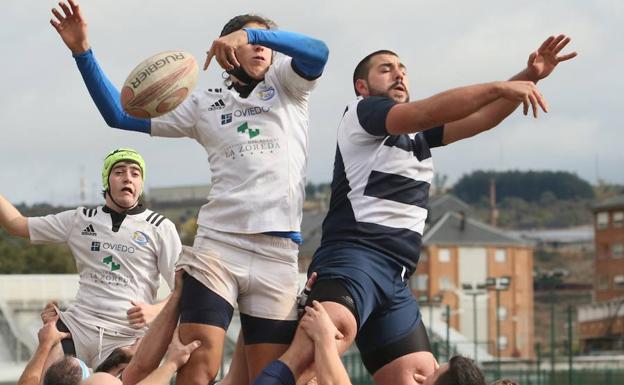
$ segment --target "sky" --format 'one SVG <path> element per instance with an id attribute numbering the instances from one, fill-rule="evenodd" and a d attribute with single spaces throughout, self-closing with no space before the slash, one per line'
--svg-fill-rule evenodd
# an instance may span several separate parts
<path id="1" fill-rule="evenodd" d="M 537 119 L 523 116 L 520 109 L 490 132 L 432 151 L 437 173 L 447 175 L 449 183 L 474 170 L 559 170 L 572 172 L 593 184 L 599 179 L 624 185 L 624 133 L 619 119 L 623 88 L 624 49 L 624 4 L 621 0 L 487 1 L 456 1 L 386 0 L 382 2 L 348 0 L 284 1 L 126 0 L 84 0 L 80 3 L 89 26 L 89 39 L 98 60 L 114 84 L 120 86 L 134 66 L 153 53 L 177 48 L 193 53 L 201 64 L 206 52 L 226 21 L 237 14 L 255 12 L 277 21 L 281 29 L 299 32 L 322 39 L 330 47 L 330 57 L 321 81 L 311 97 L 308 180 L 317 183 L 331 181 L 335 144 L 335 131 L 345 105 L 354 98 L 351 81 L 354 65 L 367 54 L 380 48 L 396 51 L 408 69 L 412 101 L 458 86 L 507 79 L 524 68 L 529 55 L 550 35 L 564 33 L 573 38 L 565 52 L 576 49 L 580 56 L 557 67 L 552 75 L 538 84 L 551 110 Z M 206 184 L 211 180 L 204 149 L 191 139 L 163 139 L 107 127 L 88 95 L 70 53 L 48 22 L 55 1 L 4 0 L 0 39 L 4 53 L 0 66 L 5 91 L 0 96 L 0 193 L 15 203 L 45 202 L 68 205 L 81 203 L 81 182 L 87 203 L 100 201 L 102 161 L 107 152 L 118 147 L 133 147 L 143 154 L 147 163 L 146 188 Z M 199 88 L 222 86 L 221 70 L 215 63 L 200 75 Z"/>

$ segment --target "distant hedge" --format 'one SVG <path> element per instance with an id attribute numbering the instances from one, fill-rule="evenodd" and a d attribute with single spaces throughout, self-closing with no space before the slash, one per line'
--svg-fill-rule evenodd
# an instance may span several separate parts
<path id="1" fill-rule="evenodd" d="M 468 203 L 478 203 L 489 196 L 490 180 L 494 179 L 496 187 L 496 197 L 498 202 L 511 197 L 520 198 L 527 202 L 537 202 L 543 199 L 545 194 L 554 196 L 555 199 L 564 200 L 594 199 L 594 190 L 590 184 L 573 173 L 558 171 L 507 171 L 503 172 L 487 171 L 478 171 L 462 176 L 452 189 L 452 193 Z"/>

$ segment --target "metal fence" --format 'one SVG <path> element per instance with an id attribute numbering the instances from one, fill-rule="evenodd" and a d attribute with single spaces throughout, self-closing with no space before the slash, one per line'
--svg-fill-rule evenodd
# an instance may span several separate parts
<path id="1" fill-rule="evenodd" d="M 502 369 L 499 377 L 496 367 L 489 369 L 485 369 L 486 382 L 490 383 L 499 378 L 506 378 L 514 381 L 521 385 L 624 385 L 624 369 L 620 368 L 588 369 L 575 369 L 570 372 L 566 371 L 535 370 L 529 369 L 516 370 Z M 343 361 L 353 385 L 370 385 L 374 384 L 371 376 L 369 375 L 361 361 L 360 355 L 356 350 L 343 355 Z"/>

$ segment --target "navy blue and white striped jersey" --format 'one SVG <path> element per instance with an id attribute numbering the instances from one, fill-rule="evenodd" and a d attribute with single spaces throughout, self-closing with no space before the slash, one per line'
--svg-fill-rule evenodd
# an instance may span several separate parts
<path id="1" fill-rule="evenodd" d="M 427 215 L 427 204 L 430 184 L 433 176 L 433 167 L 430 148 L 442 145 L 443 127 L 438 127 L 414 134 L 390 135 L 385 126 L 387 112 L 397 103 L 385 97 L 360 97 L 348 105 L 338 128 L 337 143 L 330 208 L 323 225 L 321 248 L 341 242 L 349 242 L 375 249 L 396 260 L 411 274 L 415 269 L 419 256 L 422 235 Z"/>

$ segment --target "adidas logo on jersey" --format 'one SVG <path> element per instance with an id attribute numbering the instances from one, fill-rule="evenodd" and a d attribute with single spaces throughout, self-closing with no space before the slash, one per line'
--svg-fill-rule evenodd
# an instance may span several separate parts
<path id="1" fill-rule="evenodd" d="M 82 235 L 93 236 L 97 236 L 97 233 L 95 232 L 93 227 L 92 224 L 89 224 L 81 233 Z"/>
<path id="2" fill-rule="evenodd" d="M 225 108 L 225 104 L 222 99 L 219 99 L 219 100 L 211 105 L 208 109 L 208 111 L 220 110 L 224 108 Z"/>

